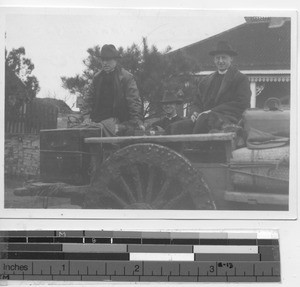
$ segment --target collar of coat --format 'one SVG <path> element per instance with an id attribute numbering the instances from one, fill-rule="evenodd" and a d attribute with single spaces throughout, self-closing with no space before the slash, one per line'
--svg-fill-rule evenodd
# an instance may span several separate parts
<path id="1" fill-rule="evenodd" d="M 110 73 L 116 73 L 116 75 L 118 75 L 119 80 L 121 80 L 123 76 L 123 71 L 124 69 L 120 66 L 117 63 L 117 65 L 113 71 Z M 99 70 L 95 75 L 95 78 L 101 77 L 104 73 L 107 73 L 103 70 Z"/>
<path id="2" fill-rule="evenodd" d="M 227 73 L 228 69 L 224 70 L 225 71 L 218 70 L 218 74 L 223 75 L 225 75 Z"/>
<path id="3" fill-rule="evenodd" d="M 238 73 L 239 72 L 237 68 L 233 66 L 229 67 L 223 78 L 220 88 L 217 95 L 215 99 L 216 104 L 224 92 L 225 93 L 227 90 L 231 85 Z M 207 92 L 211 84 L 211 83 L 218 71 L 216 71 L 207 77 L 205 81 L 203 82 L 204 86 L 204 101 L 209 100 L 205 98 L 208 97 Z"/>

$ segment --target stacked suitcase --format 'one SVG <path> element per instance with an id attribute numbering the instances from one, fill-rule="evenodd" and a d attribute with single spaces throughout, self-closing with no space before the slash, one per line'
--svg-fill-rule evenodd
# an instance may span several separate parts
<path id="1" fill-rule="evenodd" d="M 71 129 L 64 129 L 42 130 L 40 133 L 40 170 L 42 181 L 47 182 L 61 182 L 76 185 L 82 185 L 89 184 L 90 180 L 91 166 L 90 167 L 91 154 L 88 145 L 84 143 L 84 138 L 89 137 L 98 137 L 102 135 L 100 129 L 91 129 L 81 128 L 75 129 L 69 128 Z"/>
<path id="2" fill-rule="evenodd" d="M 264 143 L 262 139 L 262 144 L 256 146 L 250 145 L 233 151 L 232 158 L 230 162 L 230 168 L 231 182 L 236 192 L 228 192 L 227 196 L 227 200 L 258 204 L 288 204 L 289 182 L 289 165 L 290 149 L 288 140 L 280 142 L 270 140 Z M 243 118 L 244 128 L 246 136 L 249 136 L 250 131 L 256 130 L 268 135 L 289 139 L 290 133 L 290 110 L 286 109 L 249 109 L 244 113 Z"/>

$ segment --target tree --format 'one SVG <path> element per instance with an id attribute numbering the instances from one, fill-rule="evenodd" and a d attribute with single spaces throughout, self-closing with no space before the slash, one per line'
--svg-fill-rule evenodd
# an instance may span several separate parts
<path id="1" fill-rule="evenodd" d="M 159 116 L 161 111 L 159 103 L 162 98 L 164 91 L 168 89 L 175 93 L 180 91 L 185 100 L 190 100 L 192 88 L 194 84 L 193 73 L 200 67 L 196 67 L 194 61 L 186 58 L 181 52 L 168 54 L 171 49 L 169 46 L 162 52 L 158 51 L 157 47 L 153 45 L 149 48 L 146 38 L 142 38 L 142 48 L 134 43 L 125 49 L 119 46 L 120 59 L 120 63 L 123 67 L 134 75 L 142 99 L 144 103 L 144 114 L 146 117 Z M 73 77 L 61 77 L 63 87 L 67 89 L 71 93 L 76 94 L 84 98 L 88 92 L 88 88 L 95 73 L 101 69 L 100 52 L 100 46 L 96 46 L 87 50 L 88 56 L 84 61 L 85 68 L 81 75 L 78 74 Z"/>
<path id="2" fill-rule="evenodd" d="M 21 47 L 17 49 L 12 49 L 7 55 L 7 51 L 5 61 L 7 67 L 19 77 L 25 86 L 26 93 L 26 97 L 25 101 L 29 101 L 34 98 L 40 89 L 39 83 L 36 77 L 32 73 L 35 67 L 31 60 L 31 59 L 25 57 L 25 47 Z"/>
<path id="3" fill-rule="evenodd" d="M 165 91 L 168 90 L 174 94 L 177 94 L 186 103 L 190 103 L 194 94 L 196 93 L 196 79 L 193 72 L 199 71 L 199 66 L 191 59 L 182 54 L 180 50 L 179 51 L 170 53 L 171 47 L 169 46 L 162 52 L 158 51 L 157 47 L 154 44 L 150 49 L 146 38 L 143 38 L 142 57 L 140 64 L 140 68 L 135 75 L 140 92 L 145 103 L 144 105 L 145 109 L 144 113 L 147 117 L 160 116 L 161 112 L 162 112 L 160 102 Z"/>
<path id="4" fill-rule="evenodd" d="M 193 99 L 197 92 L 198 78 L 195 74 L 200 71 L 200 65 L 191 58 L 183 54 L 181 50 L 177 50 L 166 55 L 167 61 L 166 66 L 166 74 L 170 76 L 165 82 L 165 88 L 174 92 L 177 91 L 181 92 L 178 94 L 183 94 L 183 98 L 185 105 L 186 103 L 187 114 L 189 114 L 190 106 Z"/>
<path id="5" fill-rule="evenodd" d="M 87 49 L 88 56 L 87 58 L 83 60 L 83 65 L 84 63 L 85 68 L 81 75 L 77 74 L 73 77 L 67 77 L 63 76 L 61 77 L 62 83 L 62 87 L 68 90 L 71 94 L 75 94 L 79 96 L 86 96 L 87 93 L 89 89 L 89 85 L 91 84 L 93 77 L 101 68 L 100 53 L 100 48 L 98 45 L 91 48 Z"/>
<path id="6" fill-rule="evenodd" d="M 143 60 L 143 57 L 142 52 L 138 46 L 139 45 L 133 44 L 125 50 L 121 46 L 119 49 L 120 57 L 121 55 L 120 61 L 121 65 L 126 68 L 129 72 L 135 75 L 138 73 L 139 73 L 141 64 Z"/>

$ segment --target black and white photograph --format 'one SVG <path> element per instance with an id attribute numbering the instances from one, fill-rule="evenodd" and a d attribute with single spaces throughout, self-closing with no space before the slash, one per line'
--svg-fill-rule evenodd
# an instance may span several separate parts
<path id="1" fill-rule="evenodd" d="M 2 68 L 5 74 L 4 87 L 5 112 L 3 116 L 4 149 L 3 193 L 4 212 L 11 214 L 18 211 L 45 214 L 55 214 L 61 210 L 70 210 L 75 217 L 97 212 L 103 217 L 122 216 L 144 212 L 149 217 L 176 217 L 186 213 L 191 218 L 208 217 L 215 212 L 220 219 L 229 211 L 232 218 L 239 218 L 244 213 L 249 219 L 263 213 L 263 217 L 276 213 L 279 218 L 296 209 L 295 165 L 296 158 L 291 147 L 296 145 L 295 120 L 296 64 L 296 14 L 292 12 L 182 9 L 133 9 L 15 8 L 6 8 L 1 38 L 4 39 Z"/>

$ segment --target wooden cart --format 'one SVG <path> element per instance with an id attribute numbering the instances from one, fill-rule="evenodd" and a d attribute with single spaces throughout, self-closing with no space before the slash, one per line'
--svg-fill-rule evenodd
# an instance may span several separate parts
<path id="1" fill-rule="evenodd" d="M 200 135 L 173 135 L 118 137 L 103 137 L 90 135 L 97 135 L 97 131 L 88 129 L 41 130 L 41 172 L 42 182 L 33 183 L 23 188 L 15 190 L 16 195 L 34 195 L 64 197 L 70 197 L 73 203 L 89 209 L 93 208 L 102 209 L 108 208 L 117 209 L 181 209 L 185 210 L 218 209 L 231 209 L 224 200 L 224 192 L 231 189 L 227 165 L 230 161 L 232 143 L 235 133 L 204 134 Z"/>

